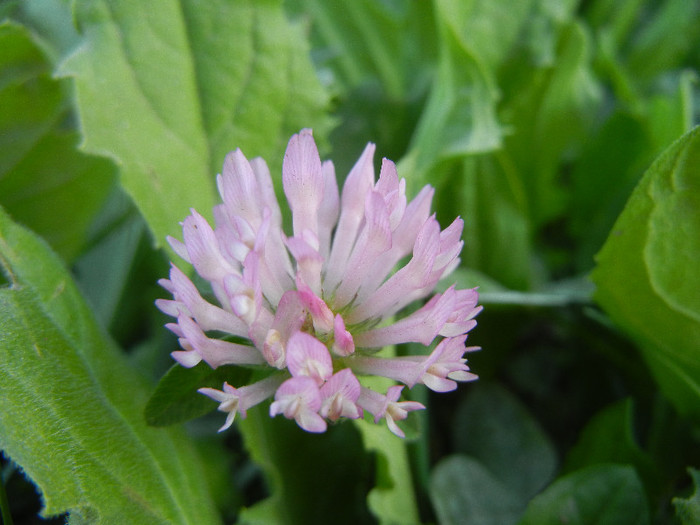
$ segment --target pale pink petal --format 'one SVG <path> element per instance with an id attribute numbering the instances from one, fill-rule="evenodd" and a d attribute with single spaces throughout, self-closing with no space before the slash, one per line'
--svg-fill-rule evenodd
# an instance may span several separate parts
<path id="1" fill-rule="evenodd" d="M 316 383 L 319 386 L 332 375 L 333 371 L 332 359 L 325 345 L 312 336 L 304 332 L 296 332 L 289 339 L 287 343 L 286 362 L 288 368 L 293 377 L 302 376 L 307 376 L 313 379 Z"/>
<path id="2" fill-rule="evenodd" d="M 295 236 L 300 236 L 303 231 L 307 229 L 318 235 L 318 214 L 324 194 L 324 188 L 325 182 L 320 157 L 310 129 L 305 129 L 290 139 L 283 161 L 283 183 L 284 191 L 292 211 L 293 223 L 293 229 Z"/>

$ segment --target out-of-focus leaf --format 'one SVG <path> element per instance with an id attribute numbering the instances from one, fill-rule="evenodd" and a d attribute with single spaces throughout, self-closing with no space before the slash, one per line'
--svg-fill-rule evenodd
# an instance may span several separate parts
<path id="1" fill-rule="evenodd" d="M 431 474 L 430 494 L 440 525 L 457 525 L 465 523 L 472 525 L 508 525 L 516 523 L 523 510 L 523 503 L 518 495 L 514 494 L 512 488 L 508 487 L 480 462 L 467 456 L 452 455 L 438 463 Z"/>
<path id="2" fill-rule="evenodd" d="M 640 118 L 626 112 L 618 111 L 611 116 L 582 152 L 581 157 L 572 174 L 573 186 L 570 219 L 570 232 L 577 241 L 577 266 L 582 271 L 588 271 L 593 264 L 593 256 L 601 247 L 624 204 L 626 199 L 653 157 L 650 138 Z M 617 144 L 615 148 L 609 147 L 613 143 Z"/>
<path id="3" fill-rule="evenodd" d="M 218 517 L 201 476 L 201 469 L 191 444 L 180 431 L 147 428 L 141 411 L 149 389 L 140 376 L 104 336 L 67 272 L 57 258 L 41 240 L 13 222 L 0 209 L 0 261 L 11 285 L 0 290 L 0 403 L 3 416 L 0 422 L 0 446 L 37 485 L 43 494 L 45 516 L 70 512 L 72 523 L 218 523 Z"/>
<path id="4" fill-rule="evenodd" d="M 250 157 L 261 155 L 268 159 L 274 175 L 281 165 L 283 147 L 293 131 L 305 126 L 318 126 L 318 136 L 323 137 L 328 124 L 322 113 L 327 99 L 312 71 L 300 33 L 285 21 L 280 1 L 230 3 L 221 0 L 204 4 L 188 0 L 160 2 L 157 11 L 133 2 L 76 2 L 76 17 L 83 35 L 81 46 L 61 65 L 60 74 L 74 78 L 85 150 L 114 158 L 121 168 L 121 181 L 150 225 L 158 244 L 169 234 L 178 234 L 178 224 L 192 206 L 209 217 L 214 200 L 214 174 L 219 171 L 225 153 L 239 146 Z"/>
<path id="5" fill-rule="evenodd" d="M 5 177 L 53 126 L 61 114 L 63 94 L 60 84 L 49 78 L 48 65 L 40 51 L 33 43 L 25 28 L 6 22 L 0 25 L 0 105 L 3 109 L 0 116 L 0 176 Z"/>
<path id="6" fill-rule="evenodd" d="M 83 247 L 90 222 L 105 198 L 114 181 L 112 165 L 103 159 L 85 156 L 75 150 L 78 140 L 76 133 L 55 129 L 65 112 L 64 91 L 61 84 L 48 76 L 50 66 L 25 28 L 8 22 L 0 26 L 0 135 L 0 202 L 16 220 L 28 226 L 41 235 L 67 260 L 72 260 Z"/>
<path id="7" fill-rule="evenodd" d="M 443 166 L 438 167 L 447 175 L 436 196 L 437 207 L 440 219 L 444 222 L 464 213 L 464 234 L 465 247 L 461 255 L 465 265 L 481 272 L 510 289 L 526 290 L 532 287 L 536 278 L 533 268 L 532 237 L 526 193 L 518 172 L 508 161 L 507 155 L 498 154 L 489 156 L 470 156 L 454 162 L 452 171 Z"/>
<path id="8" fill-rule="evenodd" d="M 482 383 L 475 385 L 463 404 L 458 408 L 453 435 L 456 451 L 474 456 L 498 480 L 506 487 L 524 504 L 551 480 L 555 472 L 557 464 L 556 454 L 553 445 L 534 419 L 518 401 L 504 389 L 494 384 Z"/>
<path id="9" fill-rule="evenodd" d="M 58 62 L 64 54 L 68 52 L 78 44 L 79 36 L 72 17 L 71 0 L 22 0 L 15 11 L 11 16 L 32 31 L 34 38 L 53 63 Z"/>
<path id="10" fill-rule="evenodd" d="M 628 466 L 610 465 L 598 465 L 577 471 L 560 479 L 531 501 L 519 525 L 552 525 L 564 523 L 571 525 L 588 525 L 592 523 L 624 525 L 644 525 L 649 523 L 649 511 L 643 488 L 633 468 Z"/>
<path id="11" fill-rule="evenodd" d="M 89 226 L 114 184 L 114 170 L 111 164 L 103 159 L 84 155 L 75 149 L 79 139 L 76 133 L 48 132 L 8 175 L 0 180 L 1 201 L 15 220 L 24 224 L 43 236 L 65 260 L 72 261 L 85 246 Z"/>
<path id="12" fill-rule="evenodd" d="M 682 413 L 700 417 L 700 294 L 700 274 L 695 270 L 700 256 L 700 176 L 696 167 L 700 164 L 700 128 L 696 128 L 668 148 L 648 170 L 630 198 L 597 259 L 598 264 L 592 276 L 597 286 L 596 299 L 614 321 L 638 342 L 648 365 L 666 395 Z"/>
<path id="13" fill-rule="evenodd" d="M 625 399 L 606 408 L 596 415 L 583 430 L 576 445 L 569 451 L 564 468 L 564 472 L 571 472 L 591 465 L 603 463 L 611 463 L 628 464 L 634 466 L 641 479 L 646 482 L 649 487 L 657 482 L 657 474 L 651 458 L 641 450 L 634 437 L 632 424 L 633 412 L 633 404 L 631 399 Z"/>
<path id="14" fill-rule="evenodd" d="M 144 414 L 147 424 L 155 426 L 166 426 L 186 421 L 203 415 L 214 410 L 216 406 L 211 399 L 197 392 L 197 388 L 208 387 L 220 389 L 225 380 L 233 384 L 239 384 L 246 381 L 250 376 L 249 371 L 241 367 L 220 367 L 214 370 L 202 361 L 197 366 L 188 369 L 176 364 L 172 366 L 160 381 L 153 394 L 146 405 Z"/>
<path id="15" fill-rule="evenodd" d="M 700 471 L 689 467 L 688 471 L 692 478 L 695 489 L 693 495 L 687 498 L 674 498 L 673 503 L 677 516 L 683 525 L 694 525 L 700 522 Z"/>
<path id="16" fill-rule="evenodd" d="M 362 0 L 350 2 L 342 0 L 292 0 L 284 3 L 291 15 L 309 27 L 313 59 L 322 81 L 334 96 L 334 117 L 344 124 L 331 133 L 330 137 L 337 174 L 342 178 L 349 171 L 368 141 L 377 144 L 377 153 L 395 161 L 403 156 L 419 115 L 423 101 L 434 75 L 434 64 L 438 42 L 434 18 L 434 8 L 431 2 L 405 2 Z"/>
<path id="17" fill-rule="evenodd" d="M 544 224 L 563 211 L 566 203 L 566 195 L 558 178 L 561 164 L 573 154 L 590 130 L 601 101 L 601 88 L 593 75 L 590 62 L 590 38 L 585 29 L 580 23 L 570 22 L 558 32 L 556 56 L 552 64 L 534 70 L 528 77 L 511 79 L 518 81 L 517 88 L 504 104 L 501 114 L 504 125 L 513 127 L 513 133 L 506 137 L 505 146 L 510 158 L 509 163 L 516 168 L 528 195 L 530 215 L 536 226 Z"/>
<path id="18" fill-rule="evenodd" d="M 496 118 L 496 103 L 498 96 L 492 72 L 483 62 L 476 49 L 471 46 L 454 16 L 455 10 L 459 10 L 458 3 L 451 0 L 445 0 L 438 3 L 437 13 L 440 43 L 438 71 L 429 97 L 411 143 L 409 156 L 403 161 L 402 167 L 408 171 L 417 174 L 408 181 L 417 188 L 426 183 L 438 184 L 433 175 L 429 177 L 427 172 L 440 160 L 494 150 L 500 146 L 502 132 Z"/>
<path id="19" fill-rule="evenodd" d="M 651 4 L 655 8 L 650 16 L 641 27 L 630 43 L 630 52 L 627 60 L 630 73 L 636 79 L 650 80 L 654 76 L 678 67 L 686 54 L 697 46 L 700 35 L 700 6 L 697 2 L 684 0 L 666 0 L 658 3 L 647 3 L 647 9 Z"/>

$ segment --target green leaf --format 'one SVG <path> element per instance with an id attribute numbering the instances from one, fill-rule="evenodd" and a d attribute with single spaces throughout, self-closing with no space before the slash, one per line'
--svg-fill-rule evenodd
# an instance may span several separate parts
<path id="1" fill-rule="evenodd" d="M 436 196 L 436 206 L 439 211 L 439 218 L 445 223 L 469 209 L 465 222 L 463 235 L 466 247 L 462 254 L 464 265 L 486 274 L 493 279 L 511 289 L 528 290 L 533 286 L 536 277 L 533 268 L 533 254 L 532 237 L 526 192 L 519 174 L 509 162 L 507 156 L 499 153 L 489 156 L 471 156 L 452 162 L 452 171 L 443 164 L 435 168 L 443 173 L 444 181 Z"/>
<path id="2" fill-rule="evenodd" d="M 483 61 L 477 48 L 471 46 L 461 26 L 457 25 L 454 13 L 459 4 L 451 0 L 445 0 L 437 3 L 436 16 L 438 20 L 440 49 L 437 74 L 428 99 L 412 140 L 408 157 L 401 162 L 406 173 L 413 172 L 420 176 L 412 177 L 409 183 L 418 188 L 427 182 L 436 183 L 435 179 L 428 177 L 428 171 L 440 160 L 478 153 L 492 151 L 500 146 L 502 132 L 496 118 L 496 104 L 498 96 L 492 72 Z"/>
<path id="3" fill-rule="evenodd" d="M 700 471 L 689 467 L 688 471 L 693 480 L 695 491 L 692 496 L 685 498 L 674 498 L 672 501 L 676 511 L 676 515 L 680 520 L 683 525 L 694 525 L 700 522 Z"/>
<path id="4" fill-rule="evenodd" d="M 632 467 L 615 465 L 597 465 L 573 473 L 558 480 L 545 491 L 531 501 L 519 525 L 552 525 L 564 523 L 571 525 L 609 524 L 622 525 L 644 525 L 649 523 L 649 512 L 642 485 Z"/>
<path id="5" fill-rule="evenodd" d="M 592 465 L 603 463 L 612 463 L 627 464 L 635 467 L 639 476 L 649 488 L 658 486 L 658 475 L 652 459 L 641 450 L 634 437 L 633 420 L 633 403 L 631 399 L 625 399 L 607 407 L 593 417 L 581 433 L 578 442 L 568 453 L 563 471 L 570 472 Z"/>
<path id="6" fill-rule="evenodd" d="M 0 209 L 0 262 L 12 286 L 0 289 L 0 408 L 3 414 L 0 424 L 0 446 L 40 488 L 44 501 L 43 514 L 47 516 L 70 512 L 72 523 L 218 523 L 218 517 L 201 476 L 202 471 L 192 445 L 180 431 L 148 428 L 141 412 L 149 389 L 138 370 L 131 368 L 123 356 L 104 336 L 67 272 L 43 241 L 13 222 Z"/>
<path id="7" fill-rule="evenodd" d="M 89 225 L 113 184 L 114 177 L 112 165 L 103 159 L 86 156 L 76 151 L 78 135 L 61 129 L 61 117 L 65 115 L 64 90 L 62 84 L 48 77 L 50 66 L 26 29 L 20 26 L 6 23 L 0 26 L 0 105 L 3 109 L 0 118 L 0 202 L 16 220 L 26 225 L 44 237 L 61 256 L 70 261 L 76 257 L 83 247 Z"/>
<path id="8" fill-rule="evenodd" d="M 430 494 L 440 525 L 456 525 L 466 523 L 473 525 L 507 525 L 516 523 L 522 512 L 523 504 L 520 497 L 498 479 L 481 462 L 466 456 L 454 455 L 446 458 L 436 465 L 431 475 Z"/>
<path id="9" fill-rule="evenodd" d="M 570 22 L 557 31 L 551 30 L 551 36 L 556 41 L 555 54 L 550 63 L 534 69 L 526 62 L 519 67 L 528 67 L 526 72 L 511 73 L 506 84 L 515 90 L 505 99 L 501 113 L 504 126 L 512 126 L 513 132 L 506 137 L 505 144 L 509 164 L 516 168 L 527 194 L 531 220 L 539 226 L 554 218 L 563 211 L 567 197 L 559 180 L 561 164 L 578 149 L 591 129 L 594 119 L 602 100 L 602 89 L 592 72 L 590 55 L 591 41 L 585 27 L 577 22 Z"/>
<path id="10" fill-rule="evenodd" d="M 239 421 L 238 427 L 245 440 L 246 447 L 254 461 L 263 468 L 271 497 L 241 512 L 239 522 L 245 524 L 266 524 L 295 525 L 301 523 L 326 523 L 330 519 L 343 523 L 368 523 L 371 519 L 364 503 L 372 476 L 370 459 L 362 453 L 361 439 L 353 425 L 347 422 L 332 426 L 323 434 L 311 434 L 299 428 L 296 423 L 282 417 L 270 418 L 268 405 L 254 407 L 247 412 L 247 419 Z"/>
<path id="11" fill-rule="evenodd" d="M 696 291 L 700 288 L 700 277 L 695 269 L 700 258 L 700 178 L 697 170 L 700 160 L 700 127 L 681 138 L 664 152 L 648 170 L 630 198 L 597 258 L 598 264 L 592 276 L 598 288 L 594 297 L 615 322 L 639 343 L 648 366 L 665 394 L 682 414 L 700 416 L 700 299 Z"/>
<path id="12" fill-rule="evenodd" d="M 214 410 L 216 406 L 211 399 L 197 392 L 197 388 L 206 387 L 221 389 L 224 381 L 235 384 L 247 381 L 250 375 L 249 371 L 241 367 L 220 367 L 214 370 L 201 361 L 197 366 L 190 369 L 185 368 L 177 364 L 173 365 L 161 379 L 146 406 L 144 414 L 147 424 L 155 426 L 166 426 L 186 421 L 203 415 Z"/>
<path id="13" fill-rule="evenodd" d="M 535 420 L 518 400 L 497 384 L 480 383 L 473 386 L 464 403 L 458 406 L 454 428 L 453 438 L 457 452 L 471 455 L 490 471 L 492 475 L 511 491 L 514 497 L 518 496 L 523 505 L 553 478 L 557 465 L 556 452 L 551 442 Z"/>
<path id="14" fill-rule="evenodd" d="M 283 148 L 290 135 L 301 127 L 316 125 L 321 138 L 329 125 L 323 114 L 327 99 L 313 74 L 299 30 L 287 24 L 279 1 L 233 3 L 220 0 L 203 4 L 190 0 L 166 0 L 154 11 L 134 2 L 76 2 L 76 17 L 84 37 L 81 46 L 61 65 L 60 74 L 74 78 L 85 150 L 113 158 L 120 166 L 122 183 L 144 215 L 159 245 L 168 234 L 178 234 L 178 224 L 193 207 L 209 218 L 214 201 L 214 174 L 220 171 L 225 153 L 239 146 L 248 157 L 266 156 L 273 174 L 280 168 Z"/>
<path id="15" fill-rule="evenodd" d="M 381 524 L 394 524 L 399 523 L 408 525 L 419 523 L 418 513 L 413 489 L 411 472 L 405 443 L 391 432 L 382 422 L 376 424 L 372 421 L 362 419 L 355 422 L 360 431 L 366 451 L 377 453 L 377 469 L 375 486 L 368 495 L 368 503 L 372 512 Z"/>

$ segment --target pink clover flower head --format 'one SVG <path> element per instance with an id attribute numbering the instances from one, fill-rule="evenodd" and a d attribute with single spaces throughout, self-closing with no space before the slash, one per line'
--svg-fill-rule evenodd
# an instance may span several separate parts
<path id="1" fill-rule="evenodd" d="M 238 413 L 244 419 L 248 409 L 272 398 L 268 414 L 294 420 L 308 432 L 324 432 L 329 422 L 361 418 L 366 411 L 376 423 L 383 419 L 394 434 L 405 437 L 397 423 L 424 406 L 413 401 L 399 401 L 403 388 L 421 384 L 439 393 L 456 389 L 458 381 L 476 380 L 463 355 L 477 348 L 464 346 L 468 332 L 474 328 L 480 308 L 476 289 L 461 290 L 452 285 L 442 293 L 432 294 L 436 284 L 458 266 L 463 222 L 459 217 L 443 230 L 429 209 L 434 191 L 426 185 L 413 200 L 407 200 L 405 179 L 400 179 L 394 163 L 384 158 L 376 182 L 373 164 L 374 144 L 368 144 L 339 191 L 333 163 L 321 160 L 310 129 L 291 137 L 283 160 L 282 185 L 292 217 L 291 227 L 285 234 L 281 211 L 268 167 L 262 159 L 248 160 L 240 150 L 228 154 L 216 183 L 223 202 L 213 209 L 214 226 L 195 210 L 182 223 L 183 241 L 169 237 L 170 247 L 208 283 L 206 294 L 179 267 L 172 265 L 169 278 L 158 281 L 173 297 L 156 301 L 157 308 L 175 319 L 166 325 L 179 339 L 181 348 L 171 354 L 184 367 L 195 367 L 202 361 L 211 367 L 232 366 L 254 367 L 262 379 L 249 385 L 199 388 L 199 392 L 213 399 L 227 416 L 221 431 L 230 427 Z M 412 342 L 427 347 L 423 355 L 389 357 L 382 348 Z M 384 393 L 362 386 L 363 376 L 383 376 L 399 382 Z M 414 301 L 423 303 L 406 316 L 400 312 Z"/>

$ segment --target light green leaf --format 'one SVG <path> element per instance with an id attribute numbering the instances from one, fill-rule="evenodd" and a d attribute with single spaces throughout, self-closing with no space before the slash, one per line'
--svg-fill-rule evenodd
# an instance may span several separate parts
<path id="1" fill-rule="evenodd" d="M 697 291 L 700 287 L 700 275 L 696 270 L 700 254 L 700 178 L 697 168 L 700 163 L 700 127 L 681 138 L 664 152 L 648 170 L 630 198 L 597 259 L 598 265 L 592 276 L 597 286 L 596 299 L 615 322 L 638 342 L 648 365 L 667 397 L 686 415 L 700 416 L 700 300 Z"/>
<path id="2" fill-rule="evenodd" d="M 403 524 L 409 525 L 419 523 L 418 513 L 413 489 L 412 478 L 405 443 L 391 432 L 381 421 L 377 424 L 363 420 L 357 420 L 356 424 L 361 433 L 366 451 L 377 453 L 377 477 L 375 486 L 368 495 L 368 503 L 371 510 L 382 525 Z"/>
<path id="3" fill-rule="evenodd" d="M 67 272 L 57 258 L 41 240 L 13 222 L 0 209 L 0 261 L 11 286 L 0 289 L 0 405 L 3 416 L 0 422 L 0 446 L 39 487 L 44 499 L 43 514 L 47 516 L 70 512 L 71 522 L 152 524 L 157 523 L 205 524 L 219 523 L 194 449 L 181 431 L 153 429 L 146 426 L 141 412 L 150 390 L 138 371 L 130 367 L 124 357 L 104 336 Z"/>
<path id="4" fill-rule="evenodd" d="M 519 524 L 524 525 L 555 525 L 563 523 L 570 525 L 610 524 L 621 525 L 645 525 L 649 523 L 649 512 L 642 485 L 632 467 L 602 464 L 577 471 L 558 480 L 544 492 L 533 499 Z"/>
<path id="5" fill-rule="evenodd" d="M 677 517 L 680 519 L 683 525 L 695 525 L 700 522 L 700 471 L 689 467 L 688 471 L 692 478 L 695 489 L 695 491 L 693 495 L 687 498 L 674 498 L 672 502 L 675 508 Z"/>
<path id="6" fill-rule="evenodd" d="M 457 525 L 465 523 L 472 525 L 508 525 L 516 523 L 522 512 L 523 503 L 520 497 L 498 479 L 480 462 L 467 456 L 452 455 L 438 463 L 432 472 L 430 486 L 430 494 L 440 525 Z"/>
<path id="7" fill-rule="evenodd" d="M 328 127 L 323 115 L 327 99 L 312 71 L 299 30 L 285 22 L 280 1 L 242 2 L 215 1 L 204 4 L 190 0 L 165 0 L 155 11 L 141 4 L 124 1 L 76 2 L 76 18 L 84 36 L 81 46 L 61 65 L 60 74 L 74 77 L 85 150 L 113 158 L 120 166 L 122 183 L 132 197 L 154 233 L 156 243 L 178 233 L 178 224 L 192 206 L 208 217 L 214 201 L 214 175 L 220 171 L 225 153 L 239 146 L 248 157 L 266 156 L 274 175 L 281 164 L 282 150 L 291 133 L 302 127 L 317 126 L 321 138 Z"/>
<path id="8" fill-rule="evenodd" d="M 453 438 L 457 452 L 471 455 L 483 465 L 504 487 L 508 487 L 514 497 L 518 496 L 523 505 L 553 478 L 557 465 L 556 452 L 551 442 L 535 420 L 521 403 L 504 389 L 495 384 L 479 383 L 474 386 L 464 403 L 459 406 L 454 427 Z"/>

